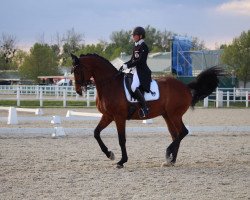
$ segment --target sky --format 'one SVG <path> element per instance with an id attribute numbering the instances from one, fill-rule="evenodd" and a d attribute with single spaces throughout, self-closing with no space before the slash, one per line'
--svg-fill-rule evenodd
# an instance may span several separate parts
<path id="1" fill-rule="evenodd" d="M 199 41 L 204 41 L 207 48 L 214 49 L 221 44 L 230 43 L 234 38 L 239 37 L 242 32 L 250 30 L 250 0 L 44 0 L 40 1 L 34 0 L 0 0 L 0 34 L 7 34 L 16 37 L 18 48 L 28 48 L 36 42 L 43 40 L 47 43 L 56 43 L 56 35 L 58 34 L 62 37 L 66 32 L 74 28 L 75 32 L 84 35 L 85 44 L 97 43 L 101 40 L 109 42 L 112 32 L 124 30 L 131 30 L 138 25 L 144 27 L 148 25 L 161 31 L 167 30 L 182 35 L 187 35 L 191 37 L 198 37 Z"/>

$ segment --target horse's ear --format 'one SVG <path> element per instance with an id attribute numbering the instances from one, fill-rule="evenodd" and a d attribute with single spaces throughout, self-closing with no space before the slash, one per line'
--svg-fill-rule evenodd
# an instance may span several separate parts
<path id="1" fill-rule="evenodd" d="M 74 64 L 75 65 L 79 64 L 79 58 L 73 54 L 71 52 L 71 57 Z"/>

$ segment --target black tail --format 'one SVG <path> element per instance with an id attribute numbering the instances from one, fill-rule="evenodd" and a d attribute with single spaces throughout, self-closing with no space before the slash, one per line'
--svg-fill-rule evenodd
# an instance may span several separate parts
<path id="1" fill-rule="evenodd" d="M 218 87 L 219 81 L 218 77 L 220 76 L 224 76 L 225 74 L 224 70 L 220 67 L 216 66 L 211 68 L 210 68 L 200 73 L 195 80 L 188 84 L 188 86 L 191 90 L 192 94 L 192 101 L 191 106 L 194 107 L 197 102 L 201 100 L 202 100 L 208 96 Z"/>

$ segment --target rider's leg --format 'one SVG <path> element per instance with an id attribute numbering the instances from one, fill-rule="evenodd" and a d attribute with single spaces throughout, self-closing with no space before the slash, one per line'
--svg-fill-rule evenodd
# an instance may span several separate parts
<path id="1" fill-rule="evenodd" d="M 140 83 L 137 72 L 135 69 L 133 76 L 133 81 L 131 85 L 131 89 L 134 93 L 135 98 L 138 100 L 142 108 L 141 109 L 141 117 L 144 117 L 148 114 L 149 110 L 146 104 L 146 103 L 145 99 L 143 95 L 139 89 Z"/>
<path id="2" fill-rule="evenodd" d="M 136 90 L 134 92 L 135 96 L 139 102 L 142 108 L 141 109 L 141 117 L 146 117 L 146 116 L 149 112 L 149 110 L 146 104 L 146 103 L 145 99 L 143 95 L 139 89 L 140 88 L 136 88 Z"/>

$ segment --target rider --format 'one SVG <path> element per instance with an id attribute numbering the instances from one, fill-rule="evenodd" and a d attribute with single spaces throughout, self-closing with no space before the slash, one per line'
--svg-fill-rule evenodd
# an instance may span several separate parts
<path id="1" fill-rule="evenodd" d="M 129 68 L 131 73 L 133 74 L 133 80 L 131 85 L 131 89 L 134 93 L 135 98 L 138 100 L 142 108 L 140 109 L 140 113 L 141 117 L 146 117 L 146 116 L 149 112 L 144 96 L 141 91 L 150 92 L 151 75 L 151 71 L 147 65 L 147 58 L 149 51 L 147 46 L 145 42 L 144 43 L 145 33 L 145 29 L 142 27 L 135 27 L 132 33 L 133 39 L 135 43 L 133 50 L 133 53 L 131 59 L 127 62 L 123 64 L 119 71 L 121 71 L 125 70 Z"/>

